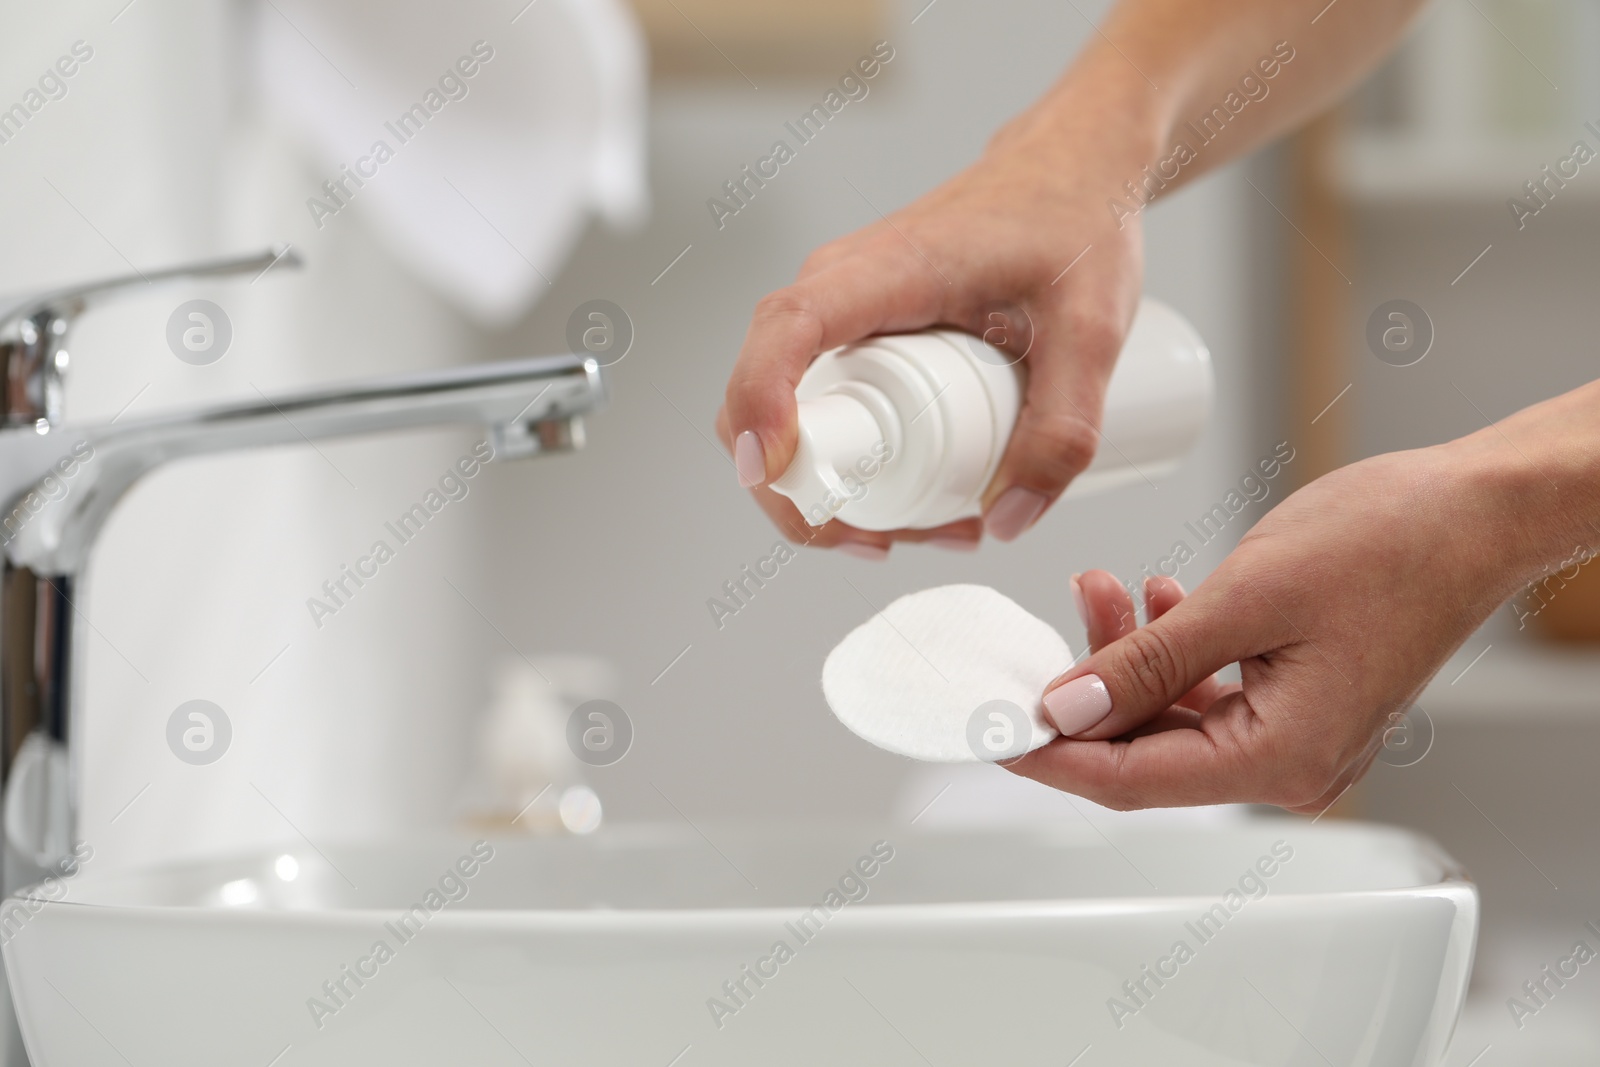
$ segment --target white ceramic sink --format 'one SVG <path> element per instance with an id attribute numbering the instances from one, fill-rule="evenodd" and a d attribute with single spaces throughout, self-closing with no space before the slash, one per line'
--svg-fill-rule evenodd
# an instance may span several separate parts
<path id="1" fill-rule="evenodd" d="M 81 871 L 60 902 L 6 903 L 5 964 L 35 1067 L 406 1065 L 869 1065 L 881 1067 L 1181 1065 L 1185 1067 L 1423 1067 L 1439 1060 L 1459 1012 L 1470 967 L 1478 913 L 1475 890 L 1429 842 L 1391 829 L 1270 818 L 1235 828 L 1098 831 L 1080 822 L 1065 830 L 933 835 L 905 827 L 838 829 L 612 829 L 587 838 L 420 844 L 312 849 L 131 873 Z"/>

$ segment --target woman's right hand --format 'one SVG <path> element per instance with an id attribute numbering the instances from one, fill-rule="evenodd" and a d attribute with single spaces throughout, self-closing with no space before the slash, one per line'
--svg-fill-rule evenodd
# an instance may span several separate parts
<path id="1" fill-rule="evenodd" d="M 817 250 L 806 260 L 795 283 L 768 295 L 758 305 L 728 386 L 717 430 L 734 457 L 739 478 L 783 532 L 792 539 L 881 559 L 896 540 L 928 541 L 952 548 L 975 548 L 983 532 L 1008 542 L 1029 527 L 1088 464 L 1096 451 L 1105 389 L 1140 297 L 1142 266 L 1138 217 L 1117 220 L 1106 205 L 1128 179 L 1138 177 L 1160 136 L 1153 124 L 1135 120 L 1148 106 L 1105 84 L 1077 88 L 1080 107 L 1068 113 L 1026 113 L 999 134 L 979 162 L 914 203 Z M 937 325 L 956 327 L 1026 356 L 1031 376 L 1011 442 L 982 501 L 983 516 L 929 530 L 863 531 L 835 520 L 813 530 L 790 501 L 765 486 L 788 467 L 797 444 L 795 385 L 821 352 L 877 334 L 910 332 Z"/>

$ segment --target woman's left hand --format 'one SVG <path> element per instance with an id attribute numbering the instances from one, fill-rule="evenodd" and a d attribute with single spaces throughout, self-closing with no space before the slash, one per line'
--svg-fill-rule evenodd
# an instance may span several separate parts
<path id="1" fill-rule="evenodd" d="M 1117 809 L 1233 802 L 1266 802 L 1302 812 L 1322 811 L 1367 770 L 1384 736 L 1447 659 L 1507 597 L 1573 551 L 1578 529 L 1554 520 L 1553 493 L 1507 442 L 1480 434 L 1434 448 L 1378 456 L 1335 471 L 1297 492 L 1264 517 L 1191 597 L 1171 578 L 1148 583 L 1148 625 L 1137 626 L 1128 594 L 1109 573 L 1092 571 L 1075 582 L 1093 654 L 1048 687 L 1043 703 L 1064 736 L 1008 765 L 1018 773 Z M 1242 683 L 1222 686 L 1214 672 L 1236 661 Z"/>

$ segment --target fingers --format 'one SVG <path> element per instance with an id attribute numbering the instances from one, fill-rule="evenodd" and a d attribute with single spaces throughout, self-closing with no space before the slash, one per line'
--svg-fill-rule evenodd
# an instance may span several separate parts
<path id="1" fill-rule="evenodd" d="M 863 559 L 883 560 L 895 542 L 923 543 L 949 551 L 972 552 L 978 548 L 982 537 L 982 524 L 979 518 L 966 519 L 927 529 L 884 531 L 867 531 L 834 519 L 820 526 L 811 526 L 790 499 L 764 486 L 757 486 L 749 490 L 757 503 L 786 539 L 798 545 L 821 548 L 836 548 Z M 718 413 L 716 428 L 724 446 L 732 452 L 726 408 Z"/>
<path id="2" fill-rule="evenodd" d="M 1011 541 L 1032 525 L 1093 458 L 1100 443 L 1099 429 L 1106 387 L 1136 307 L 1137 285 L 1114 272 L 1085 276 L 1055 310 L 1034 317 L 1032 346 L 1028 353 L 1029 380 L 1017 423 L 996 475 L 985 495 L 986 530 L 1000 541 Z"/>
<path id="3" fill-rule="evenodd" d="M 1198 719 L 1198 728 L 1178 727 L 1140 735 L 1130 740 L 1087 741 L 1059 739 L 1007 765 L 1012 771 L 1117 810 L 1208 804 L 1269 797 L 1277 793 L 1272 761 L 1262 759 L 1261 748 L 1266 729 L 1241 693 L 1226 698 Z"/>
<path id="4" fill-rule="evenodd" d="M 983 529 L 981 518 L 970 518 L 923 530 L 902 530 L 893 532 L 896 540 L 927 544 L 947 550 L 961 552 L 975 552 L 981 541 Z"/>
<path id="5" fill-rule="evenodd" d="M 1150 623 L 1114 640 L 1051 684 L 1042 699 L 1047 714 L 1064 736 L 1092 740 L 1118 736 L 1139 726 L 1178 703 L 1223 666 L 1274 650 L 1290 640 L 1280 633 L 1281 617 L 1258 603 L 1242 606 L 1230 583 L 1213 579 Z"/>
<path id="6" fill-rule="evenodd" d="M 1016 772 L 1117 809 L 1258 801 L 1312 813 L 1321 811 L 1366 770 L 1376 749 L 1362 737 L 1351 740 L 1340 725 L 1350 718 L 1350 701 L 1359 699 L 1285 623 L 1282 634 L 1273 620 L 1282 619 L 1257 595 L 1235 596 L 1213 577 L 1190 597 L 1173 604 L 1152 622 L 1104 647 L 1068 674 L 1066 687 L 1084 680 L 1097 687 L 1112 710 L 1095 726 L 1052 742 L 1011 766 Z M 1247 688 L 1216 687 L 1216 698 L 1199 714 L 1182 705 L 1213 667 L 1235 660 L 1241 663 Z M 1159 607 L 1170 601 L 1175 591 L 1152 591 Z"/>
<path id="7" fill-rule="evenodd" d="M 1146 619 L 1153 621 L 1161 617 L 1184 600 L 1187 595 L 1181 584 L 1174 578 L 1159 576 L 1145 579 Z M 1201 682 L 1176 702 L 1183 707 L 1202 712 L 1223 695 L 1226 688 L 1213 674 Z"/>
<path id="8" fill-rule="evenodd" d="M 1130 740 L 1142 736 L 1178 729 L 1198 729 L 1202 720 L 1201 712 L 1181 707 L 1174 707 L 1127 734 L 1125 738 Z"/>
<path id="9" fill-rule="evenodd" d="M 1071 578 L 1074 596 L 1086 628 L 1089 650 L 1093 653 L 1133 632 L 1139 626 L 1128 590 L 1113 575 L 1103 570 L 1093 570 Z M 1162 576 L 1148 577 L 1144 584 L 1147 620 L 1155 621 L 1183 602 L 1187 595 L 1177 579 Z M 1196 711 L 1203 711 L 1228 691 L 1213 675 L 1209 675 L 1174 703 L 1179 706 Z M 1116 736 L 1107 731 L 1116 724 L 1078 736 L 1094 738 Z"/>
<path id="10" fill-rule="evenodd" d="M 762 485 L 781 474 L 791 461 L 797 438 L 795 389 L 806 368 L 821 352 L 880 332 L 906 332 L 939 320 L 946 284 L 922 259 L 887 242 L 871 242 L 857 254 L 841 260 L 761 299 L 726 389 L 726 412 L 739 481 L 744 486 Z"/>
<path id="11" fill-rule="evenodd" d="M 869 559 L 885 559 L 891 543 L 890 535 L 858 530 L 836 520 L 814 528 L 807 522 L 791 500 L 767 488 L 756 486 L 751 491 L 758 504 L 786 539 L 797 544 L 819 547 L 848 547 L 851 553 Z M 716 422 L 717 435 L 732 456 L 735 451 L 726 406 L 718 411 Z"/>
<path id="12" fill-rule="evenodd" d="M 1072 577 L 1071 584 L 1076 606 L 1086 629 L 1087 644 L 1092 653 L 1133 631 L 1138 624 L 1132 599 L 1128 592 L 1114 576 L 1103 570 L 1092 570 Z"/>
<path id="13" fill-rule="evenodd" d="M 1246 693 L 1229 693 L 1186 727 L 1182 709 L 1164 713 L 1129 739 L 1086 741 L 1059 739 L 1007 765 L 1014 772 L 1118 810 L 1240 802 L 1274 804 L 1296 812 L 1320 815 L 1370 766 L 1374 752 L 1348 753 L 1316 736 L 1302 734 L 1283 721 L 1272 722 L 1258 714 Z"/>
<path id="14" fill-rule="evenodd" d="M 1187 594 L 1182 585 L 1176 579 L 1163 576 L 1147 578 L 1144 584 L 1147 620 L 1153 621 L 1165 614 L 1184 600 Z"/>
<path id="15" fill-rule="evenodd" d="M 1248 581 L 1232 581 L 1226 566 L 1187 598 L 1175 580 L 1153 578 L 1145 585 L 1149 624 L 1129 631 L 1115 613 L 1126 609 L 1126 595 L 1105 572 L 1089 572 L 1075 581 L 1096 638 L 1116 634 L 1049 687 L 1045 708 L 1064 736 L 1007 766 L 1018 773 L 1116 809 L 1238 802 L 1270 803 L 1315 816 L 1328 809 L 1371 766 L 1384 737 L 1358 728 L 1368 718 L 1370 695 L 1362 693 Z M 1212 675 L 1217 667 L 1238 661 L 1244 685 L 1223 687 Z"/>
<path id="16" fill-rule="evenodd" d="M 979 547 L 983 530 L 981 518 L 963 519 L 934 528 L 880 532 L 863 530 L 836 520 L 812 527 L 790 499 L 764 486 L 751 487 L 752 496 L 785 538 L 794 543 L 810 547 L 837 548 L 864 559 L 883 560 L 894 542 L 924 543 L 950 551 L 973 552 Z M 716 419 L 716 433 L 731 455 L 734 449 L 726 407 L 722 407 Z"/>

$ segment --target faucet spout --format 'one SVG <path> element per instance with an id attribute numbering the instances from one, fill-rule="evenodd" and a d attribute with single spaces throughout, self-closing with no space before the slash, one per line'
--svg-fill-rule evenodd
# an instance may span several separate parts
<path id="1" fill-rule="evenodd" d="M 604 400 L 603 378 L 594 359 L 552 355 L 387 378 L 214 408 L 78 429 L 68 426 L 41 435 L 29 430 L 0 431 L 0 534 L 8 562 L 44 574 L 75 574 L 81 570 L 103 524 L 119 500 L 144 474 L 171 461 L 209 453 L 259 448 L 444 424 L 477 424 L 489 429 L 499 454 L 519 457 L 580 446 L 582 415 Z M 76 467 L 71 481 L 48 485 L 47 478 L 65 462 Z"/>

